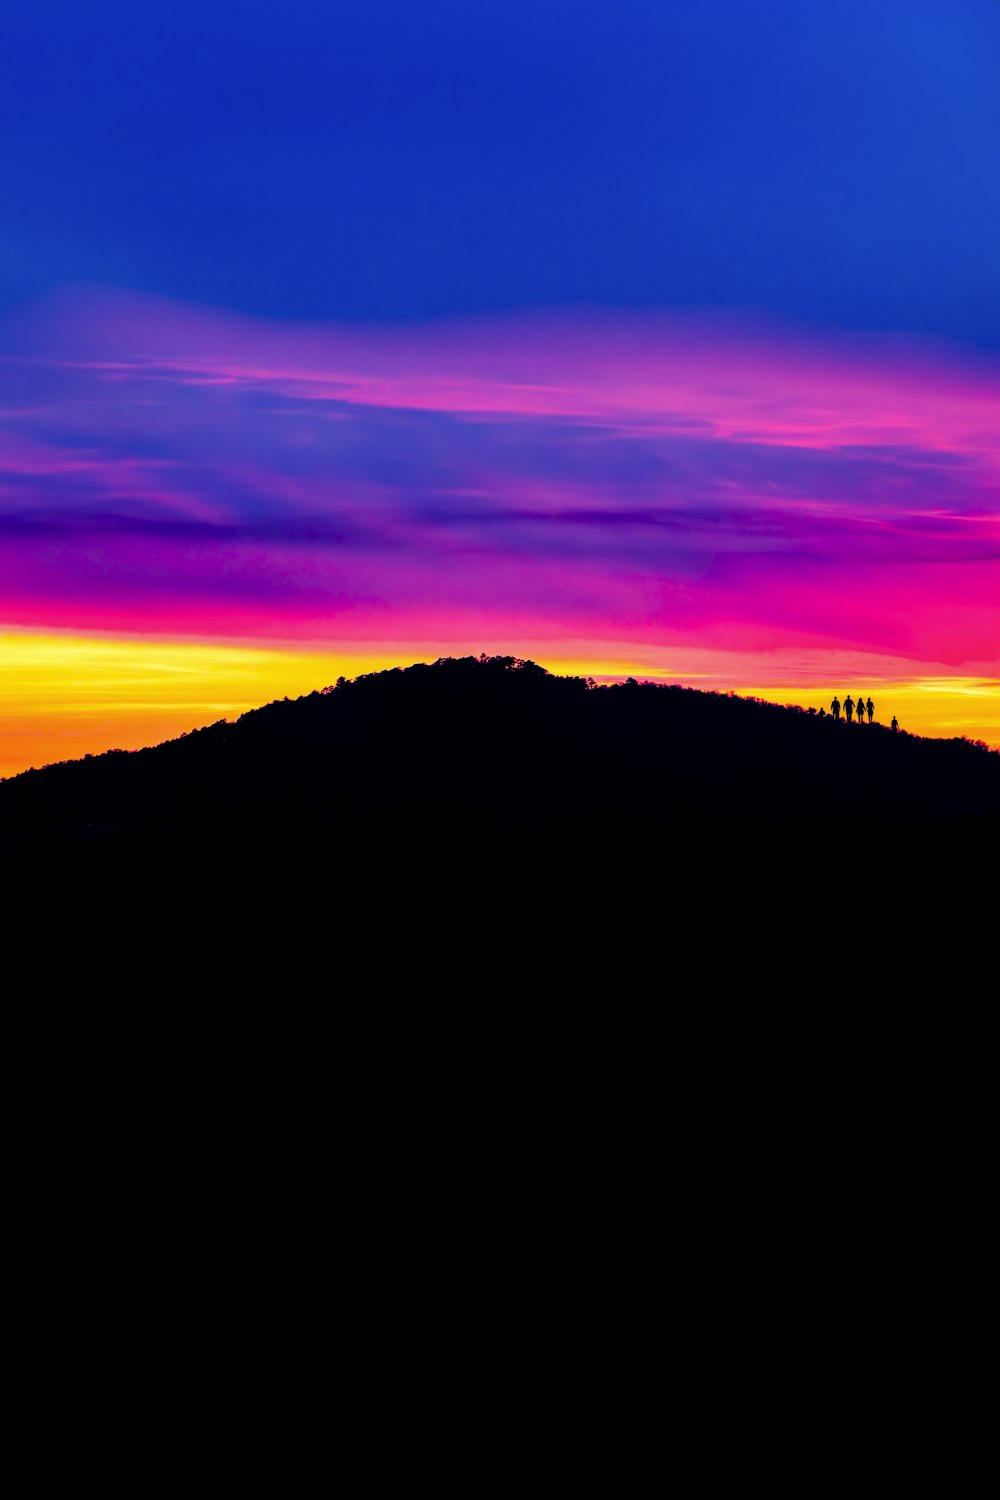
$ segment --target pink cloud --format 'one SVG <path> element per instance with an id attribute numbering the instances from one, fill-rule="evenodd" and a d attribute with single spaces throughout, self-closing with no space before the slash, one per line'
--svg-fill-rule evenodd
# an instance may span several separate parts
<path id="1" fill-rule="evenodd" d="M 0 621 L 111 630 L 311 639 L 386 634 L 440 639 L 517 630 L 534 637 L 565 631 L 665 644 L 722 643 L 729 649 L 887 652 L 956 666 L 1000 657 L 1000 552 L 996 369 L 958 351 L 897 342 L 851 342 L 665 317 L 642 320 L 581 314 L 391 328 L 289 327 L 144 299 L 104 295 L 37 309 L 12 330 L 0 381 Z"/>

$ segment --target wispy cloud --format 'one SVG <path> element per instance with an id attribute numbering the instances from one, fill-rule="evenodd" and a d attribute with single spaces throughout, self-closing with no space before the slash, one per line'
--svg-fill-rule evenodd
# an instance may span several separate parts
<path id="1" fill-rule="evenodd" d="M 324 638 L 359 628 L 434 634 L 434 622 L 529 622 L 535 630 L 590 628 L 608 638 L 641 630 L 651 642 L 724 639 L 752 650 L 798 643 L 899 652 L 940 663 L 988 663 L 1000 655 L 1000 464 L 995 433 L 996 371 L 946 350 L 824 342 L 688 322 L 568 316 L 386 329 L 279 326 L 141 299 L 101 296 L 39 310 L 11 333 L 0 369 L 0 618 L 76 628 Z"/>

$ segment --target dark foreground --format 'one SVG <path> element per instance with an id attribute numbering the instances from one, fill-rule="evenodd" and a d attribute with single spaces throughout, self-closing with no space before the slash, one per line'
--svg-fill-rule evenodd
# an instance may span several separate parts
<path id="1" fill-rule="evenodd" d="M 868 1047 L 874 1006 L 896 1049 L 912 1032 L 915 1002 L 942 1016 L 975 1003 L 991 970 L 1000 807 L 1000 757 L 968 743 L 921 740 L 878 727 L 840 725 L 776 706 L 668 687 L 625 685 L 599 689 L 506 659 L 464 659 L 373 675 L 296 701 L 281 701 L 150 750 L 112 753 L 27 773 L 0 784 L 0 844 L 9 994 L 33 1017 L 76 1015 L 83 997 L 125 996 L 129 1021 L 199 1036 L 209 1014 L 235 1040 L 255 1005 L 285 1028 L 290 1015 L 379 1028 L 391 1003 L 394 1028 L 434 1024 L 432 1006 L 450 996 L 482 1029 L 517 1017 L 528 1047 L 540 1010 L 565 1041 L 576 1033 L 584 1003 L 620 1031 L 635 1007 L 652 1006 L 670 1029 L 686 1017 L 711 1030 L 716 1004 L 755 1034 L 779 999 L 789 1003 L 780 1045 L 794 1047 L 806 1006 L 814 1029 Z M 465 1020 L 453 1022 L 448 1046 L 460 1046 Z"/>

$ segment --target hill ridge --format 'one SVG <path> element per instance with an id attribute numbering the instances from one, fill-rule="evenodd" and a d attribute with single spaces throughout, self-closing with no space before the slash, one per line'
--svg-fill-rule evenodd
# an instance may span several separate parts
<path id="1" fill-rule="evenodd" d="M 403 838 L 476 829 L 534 834 L 564 830 L 645 834 L 704 819 L 1000 817 L 1000 754 L 964 737 L 938 741 L 872 724 L 852 725 L 759 698 L 631 679 L 610 685 L 551 673 L 528 658 L 457 656 L 362 674 L 294 699 L 282 698 L 143 750 L 114 750 L 23 772 L 0 783 L 0 840 L 13 848 L 34 842 L 204 840 L 238 836 Z"/>

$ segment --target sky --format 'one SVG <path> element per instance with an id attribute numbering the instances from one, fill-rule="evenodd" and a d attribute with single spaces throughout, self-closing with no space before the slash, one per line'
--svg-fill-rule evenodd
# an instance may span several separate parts
<path id="1" fill-rule="evenodd" d="M 36 2 L 5 17 L 0 87 L 0 774 L 116 745 L 136 746 L 365 669 L 494 649 L 602 678 L 635 675 L 816 705 L 861 689 L 911 730 L 1000 741 L 1000 4 L 995 0 L 616 0 L 325 1 L 225 0 Z"/>

